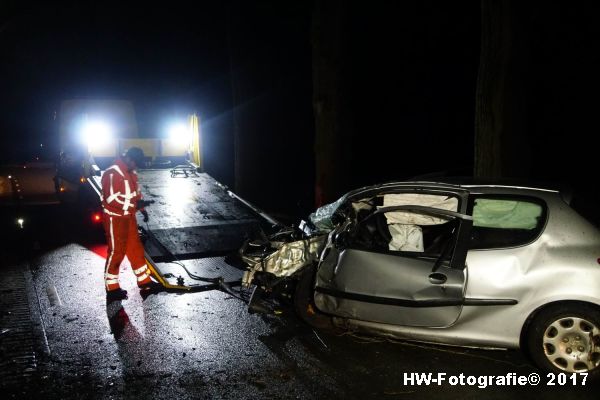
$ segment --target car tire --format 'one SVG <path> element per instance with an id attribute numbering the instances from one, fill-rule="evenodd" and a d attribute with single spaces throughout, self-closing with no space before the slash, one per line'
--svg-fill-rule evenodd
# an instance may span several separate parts
<path id="1" fill-rule="evenodd" d="M 600 379 L 600 311 L 590 305 L 579 303 L 564 303 L 541 310 L 532 320 L 527 335 L 527 352 L 537 366 L 548 372 L 559 373 L 588 372 L 590 378 Z"/>
<path id="2" fill-rule="evenodd" d="M 334 331 L 334 326 L 331 317 L 324 314 L 319 311 L 314 303 L 313 291 L 316 274 L 316 270 L 312 265 L 302 272 L 297 283 L 293 300 L 295 313 L 305 322 L 311 326 L 320 330 Z"/>

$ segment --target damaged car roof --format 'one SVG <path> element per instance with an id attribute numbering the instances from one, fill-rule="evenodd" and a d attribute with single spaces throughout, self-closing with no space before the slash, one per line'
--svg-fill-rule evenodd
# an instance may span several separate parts
<path id="1" fill-rule="evenodd" d="M 367 186 L 346 193 L 343 197 L 353 198 L 358 195 L 363 195 L 373 191 L 378 191 L 388 189 L 400 189 L 407 187 L 421 186 L 425 189 L 464 189 L 470 191 L 474 189 L 484 189 L 491 190 L 495 188 L 501 190 L 517 190 L 521 192 L 525 190 L 535 192 L 559 193 L 566 203 L 570 204 L 572 197 L 572 190 L 565 185 L 543 182 L 535 182 L 513 179 L 487 179 L 468 177 L 441 177 L 434 180 L 413 180 L 389 182 Z"/>

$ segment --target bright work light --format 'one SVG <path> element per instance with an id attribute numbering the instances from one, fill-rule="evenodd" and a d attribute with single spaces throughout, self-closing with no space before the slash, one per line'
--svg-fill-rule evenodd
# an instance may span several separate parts
<path id="1" fill-rule="evenodd" d="M 83 125 L 82 135 L 85 142 L 89 148 L 97 146 L 102 146 L 107 144 L 112 138 L 113 133 L 111 127 L 106 123 L 102 121 L 88 121 Z"/>
<path id="2" fill-rule="evenodd" d="M 188 144 L 190 140 L 190 133 L 188 127 L 184 124 L 179 123 L 172 125 L 169 129 L 169 136 L 170 140 L 177 142 L 177 143 Z"/>

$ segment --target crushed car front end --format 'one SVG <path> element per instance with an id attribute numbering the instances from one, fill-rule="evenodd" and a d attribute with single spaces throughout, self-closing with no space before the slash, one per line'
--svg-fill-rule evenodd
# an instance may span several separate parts
<path id="1" fill-rule="evenodd" d="M 316 272 L 316 266 L 331 251 L 326 251 L 342 246 L 348 236 L 356 235 L 359 222 L 383 206 L 383 194 L 402 191 L 409 186 L 414 186 L 414 182 L 397 182 L 359 188 L 346 194 L 334 202 L 320 207 L 296 227 L 284 227 L 272 233 L 260 232 L 257 236 L 247 240 L 240 249 L 238 255 L 246 269 L 242 281 L 242 287 L 254 290 L 249 305 L 250 312 L 271 312 L 273 307 L 264 304 L 279 299 L 292 299 L 298 281 L 310 267 Z M 430 192 L 442 189 L 457 188 L 453 185 L 429 183 L 424 184 L 425 190 Z"/>

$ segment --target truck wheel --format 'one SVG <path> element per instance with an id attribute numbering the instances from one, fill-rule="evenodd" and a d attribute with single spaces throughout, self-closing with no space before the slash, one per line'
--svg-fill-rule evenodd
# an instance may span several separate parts
<path id="1" fill-rule="evenodd" d="M 294 308 L 297 315 L 305 322 L 315 328 L 322 330 L 334 330 L 334 326 L 330 317 L 320 312 L 316 307 L 313 300 L 313 291 L 316 272 L 315 267 L 309 267 L 303 272 L 298 281 L 296 287 L 294 294 Z"/>
<path id="2" fill-rule="evenodd" d="M 541 311 L 532 321 L 527 337 L 527 343 L 530 356 L 537 365 L 544 370 L 555 373 L 573 373 L 586 372 L 590 374 L 590 378 L 600 378 L 600 312 L 589 305 L 583 304 L 561 304 Z"/>

